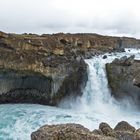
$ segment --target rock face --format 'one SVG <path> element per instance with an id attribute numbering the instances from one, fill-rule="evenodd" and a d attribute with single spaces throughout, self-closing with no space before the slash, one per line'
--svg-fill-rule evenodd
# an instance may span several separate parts
<path id="1" fill-rule="evenodd" d="M 35 132 L 34 131 L 31 135 L 31 140 L 58 140 L 56 139 L 65 140 L 140 140 L 140 131 L 139 129 L 137 130 L 132 126 L 126 122 L 124 121 L 122 121 L 117 124 L 113 130 L 107 123 L 101 123 L 98 130 L 91 131 L 81 125 L 77 124 L 69 124 L 51 125 L 46 125 L 40 128 Z"/>
<path id="2" fill-rule="evenodd" d="M 57 105 L 60 101 L 63 98 L 67 96 L 77 96 L 82 94 L 82 91 L 86 83 L 87 79 L 87 66 L 83 60 L 80 60 L 80 62 L 73 62 L 73 64 L 66 66 L 61 66 L 63 67 L 57 70 L 62 72 L 62 74 L 54 74 L 47 76 L 39 73 L 35 73 L 30 71 L 18 71 L 12 70 L 0 69 L 0 103 L 35 103 L 53 105 Z"/>
<path id="3" fill-rule="evenodd" d="M 40 36 L 35 34 L 20 34 L 22 35 L 14 34 L 9 34 L 0 32 L 0 94 L 0 103 L 37 103 L 44 104 L 55 105 L 63 98 L 70 95 L 74 96 L 82 94 L 82 90 L 86 84 L 87 78 L 87 66 L 84 61 L 84 58 L 90 58 L 91 56 L 100 54 L 106 52 L 118 51 L 122 51 L 124 47 L 135 47 L 135 46 L 139 47 L 140 41 L 133 38 L 124 38 L 104 36 L 99 35 L 95 34 L 65 34 L 61 33 L 52 35 L 46 34 Z"/>
<path id="4" fill-rule="evenodd" d="M 120 59 L 115 59 L 112 63 L 108 64 L 106 64 L 106 68 L 108 80 L 108 82 L 112 92 L 112 94 L 115 98 L 120 99 L 128 98 L 132 100 L 137 104 L 140 105 L 140 88 L 138 87 L 139 85 L 139 76 L 137 75 L 140 75 L 140 61 L 138 60 L 134 60 L 134 56 L 131 56 L 128 58 L 125 56 Z"/>
<path id="5" fill-rule="evenodd" d="M 57 105 L 61 99 L 67 96 L 78 96 L 82 94 L 83 89 L 86 84 L 87 78 L 87 64 L 85 63 L 82 55 L 79 55 L 73 52 L 69 52 L 69 48 L 62 47 L 57 44 L 53 44 L 54 39 L 49 35 L 45 37 L 36 35 L 24 35 L 8 34 L 0 32 L 0 90 L 0 103 L 35 103 L 53 105 Z"/>

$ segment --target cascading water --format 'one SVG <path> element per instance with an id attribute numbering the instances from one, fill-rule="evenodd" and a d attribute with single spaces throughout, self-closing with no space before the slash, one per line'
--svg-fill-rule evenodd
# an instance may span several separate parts
<path id="1" fill-rule="evenodd" d="M 140 58 L 140 50 L 131 49 L 131 51 L 126 50 L 126 53 L 107 54 L 107 59 L 102 59 L 102 56 L 98 56 L 93 58 L 86 61 L 89 67 L 88 72 L 88 81 L 82 97 L 77 98 L 76 102 L 66 100 L 62 103 L 61 103 L 59 108 L 55 107 L 44 106 L 38 105 L 16 104 L 12 105 L 0 105 L 0 140 L 30 140 L 30 134 L 41 126 L 45 124 L 49 124 L 70 123 L 68 122 L 75 123 L 79 123 L 92 130 L 93 129 L 98 128 L 99 123 L 106 122 L 113 126 L 118 122 L 123 120 L 127 121 L 136 127 L 140 127 L 140 121 L 139 123 L 140 113 L 136 110 L 129 107 L 129 101 L 125 100 L 124 102 L 120 103 L 111 97 L 109 87 L 108 89 L 108 84 L 105 71 L 105 63 L 110 62 L 116 57 L 120 58 L 122 56 L 126 55 L 131 56 L 129 55 L 136 54 L 136 59 Z M 69 108 L 64 108 L 64 106 L 69 106 Z"/>

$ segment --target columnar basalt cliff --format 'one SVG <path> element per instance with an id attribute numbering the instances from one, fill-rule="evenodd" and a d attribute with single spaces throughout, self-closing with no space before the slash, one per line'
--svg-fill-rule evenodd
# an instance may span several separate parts
<path id="1" fill-rule="evenodd" d="M 140 41 L 133 38 L 126 38 L 103 36 L 95 34 L 64 34 L 62 33 L 49 35 L 49 34 L 40 35 L 32 34 L 20 34 L 22 35 L 14 34 L 8 34 L 0 32 L 0 94 L 0 103 L 38 103 L 43 104 L 56 105 L 60 100 L 66 96 L 74 95 L 74 96 L 82 94 L 82 90 L 86 84 L 87 78 L 87 65 L 84 61 L 84 58 L 89 58 L 92 56 L 100 54 L 106 52 L 118 51 L 122 51 L 124 47 L 140 47 Z"/>

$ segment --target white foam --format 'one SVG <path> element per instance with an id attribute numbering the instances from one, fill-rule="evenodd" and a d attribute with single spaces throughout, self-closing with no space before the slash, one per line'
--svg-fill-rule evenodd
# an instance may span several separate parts
<path id="1" fill-rule="evenodd" d="M 30 140 L 30 134 L 41 126 L 45 124 L 52 124 L 69 123 L 67 122 L 75 123 L 79 123 L 92 130 L 93 129 L 98 128 L 99 122 L 108 122 L 112 127 L 118 122 L 123 120 L 127 121 L 136 127 L 140 127 L 140 121 L 139 123 L 140 114 L 137 110 L 130 108 L 128 100 L 123 103 L 119 103 L 113 99 L 110 95 L 110 91 L 108 88 L 108 83 L 106 78 L 105 67 L 105 63 L 110 62 L 115 58 L 119 58 L 125 55 L 129 56 L 135 54 L 137 58 L 140 58 L 139 50 L 131 50 L 123 53 L 107 54 L 107 59 L 102 59 L 102 56 L 98 56 L 93 58 L 86 61 L 89 66 L 89 79 L 86 86 L 83 96 L 79 98 L 77 98 L 76 102 L 72 101 L 69 102 L 68 99 L 61 105 L 63 107 L 67 105 L 70 107 L 68 108 L 59 108 L 46 106 L 36 105 L 19 104 L 11 105 L 0 105 L 0 140 L 10 139 L 11 140 Z"/>

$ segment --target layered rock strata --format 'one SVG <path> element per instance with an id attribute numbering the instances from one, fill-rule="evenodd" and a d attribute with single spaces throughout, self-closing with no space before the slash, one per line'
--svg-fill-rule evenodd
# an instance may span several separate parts
<path id="1" fill-rule="evenodd" d="M 0 103 L 38 103 L 43 104 L 56 105 L 60 100 L 66 96 L 78 96 L 82 94 L 82 90 L 86 84 L 87 78 L 87 66 L 84 61 L 84 58 L 89 58 L 92 56 L 100 54 L 106 52 L 118 51 L 122 51 L 124 47 L 139 47 L 140 41 L 133 38 L 119 37 L 115 37 L 103 36 L 95 34 L 64 34 L 62 33 L 49 35 L 49 34 L 38 35 L 34 34 L 9 34 L 0 32 L 0 92 Z"/>

